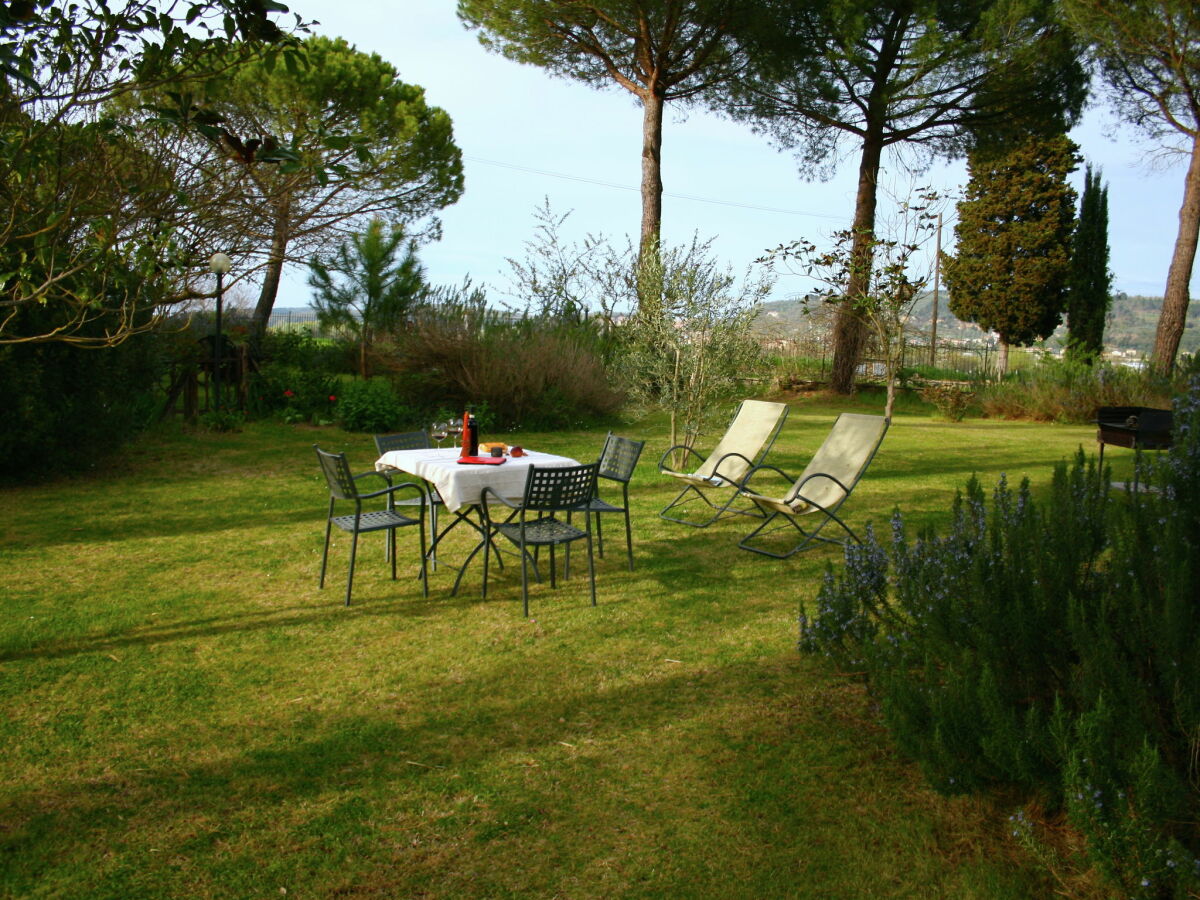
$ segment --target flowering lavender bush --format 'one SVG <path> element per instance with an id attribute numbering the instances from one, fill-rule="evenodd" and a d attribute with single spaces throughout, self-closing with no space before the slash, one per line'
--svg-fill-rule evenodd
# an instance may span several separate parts
<path id="1" fill-rule="evenodd" d="M 813 616 L 801 613 L 801 649 L 825 654 L 844 669 L 865 673 L 899 746 L 917 760 L 933 785 L 944 792 L 1016 790 L 1042 808 L 1065 812 L 1068 822 L 1084 836 L 1089 858 L 1129 896 L 1183 897 L 1200 885 L 1200 595 L 1200 379 L 1175 404 L 1175 447 L 1158 462 L 1141 460 L 1142 478 L 1153 490 L 1116 497 L 1081 451 L 1070 466 L 1059 464 L 1046 500 L 1035 504 L 1027 482 L 1013 492 L 1002 478 L 989 503 L 975 480 L 957 500 L 948 536 L 925 532 L 912 542 L 897 514 L 887 546 L 870 533 L 864 545 L 847 549 L 844 570 L 827 573 Z"/>

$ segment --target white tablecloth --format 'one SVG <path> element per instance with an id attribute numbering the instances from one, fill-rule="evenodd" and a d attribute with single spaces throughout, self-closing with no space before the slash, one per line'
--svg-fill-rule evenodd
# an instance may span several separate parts
<path id="1" fill-rule="evenodd" d="M 388 466 L 419 477 L 431 483 L 436 487 L 448 510 L 455 511 L 464 506 L 479 503 L 483 487 L 488 487 L 507 499 L 517 501 L 522 500 L 529 467 L 533 465 L 541 467 L 560 467 L 580 465 L 576 460 L 557 455 L 527 450 L 525 456 L 516 458 L 510 457 L 501 465 L 467 465 L 456 462 L 461 452 L 457 446 L 438 449 L 427 449 L 392 451 L 383 454 L 376 462 L 376 470 Z"/>

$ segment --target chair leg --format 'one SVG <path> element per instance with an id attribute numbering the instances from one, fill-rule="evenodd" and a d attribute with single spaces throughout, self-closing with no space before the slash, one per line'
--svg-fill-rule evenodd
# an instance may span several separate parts
<path id="1" fill-rule="evenodd" d="M 326 572 L 328 553 L 331 536 L 332 523 L 331 519 L 327 516 L 327 523 L 320 575 L 319 582 L 319 589 L 323 589 Z"/>
<path id="2" fill-rule="evenodd" d="M 421 580 L 423 589 L 423 596 L 427 598 L 429 594 L 428 575 L 428 560 L 426 554 L 426 534 L 424 526 L 424 519 L 423 516 L 419 522 L 420 548 L 420 553 L 421 567 L 419 576 Z"/>
<path id="3" fill-rule="evenodd" d="M 590 528 L 587 534 L 589 572 L 591 599 L 593 607 L 597 605 L 595 581 L 595 570 L 593 550 L 593 543 Z"/>
<path id="4" fill-rule="evenodd" d="M 437 504 L 434 503 L 430 497 L 430 514 L 432 534 L 437 536 Z M 435 572 L 437 568 L 436 551 L 436 546 L 432 552 L 432 559 L 433 569 Z"/>
<path id="5" fill-rule="evenodd" d="M 482 578 L 483 582 L 482 589 L 482 599 L 486 600 L 487 596 L 488 577 L 490 556 L 489 550 L 485 547 L 483 555 L 483 569 Z M 490 540 L 485 535 L 484 540 Z M 457 581 L 454 589 L 457 590 Z M 462 573 L 460 571 L 460 579 Z"/>
<path id="6" fill-rule="evenodd" d="M 631 523 L 628 502 L 627 500 L 624 511 L 627 545 L 627 550 L 629 570 L 632 572 L 634 568 L 632 548 Z"/>
<path id="7" fill-rule="evenodd" d="M 388 541 L 389 553 L 391 564 L 391 576 L 393 581 L 397 580 L 396 543 L 396 528 L 390 528 L 388 531 Z"/>
<path id="8" fill-rule="evenodd" d="M 668 504 L 660 511 L 659 516 L 666 520 L 699 528 L 707 527 L 721 519 L 735 516 L 743 516 L 755 518 L 765 518 L 763 513 L 754 503 L 740 509 L 733 506 L 738 497 L 738 490 L 732 490 L 728 500 L 722 505 L 716 504 L 705 494 L 693 485 L 689 484 Z M 671 509 L 691 503 L 698 499 L 715 511 L 710 517 L 702 521 L 698 521 L 679 518 L 667 514 Z M 683 498 L 692 491 L 696 496 L 683 501 Z"/>
<path id="9" fill-rule="evenodd" d="M 525 617 L 528 618 L 529 614 L 528 588 L 527 569 L 527 555 L 525 541 L 524 531 L 522 528 L 520 547 L 522 570 L 522 589 L 523 611 Z"/>
<path id="10" fill-rule="evenodd" d="M 345 602 L 347 608 L 351 603 L 351 595 L 356 557 L 356 552 L 359 533 L 357 527 L 352 533 L 352 541 L 350 554 L 349 569 Z"/>
<path id="11" fill-rule="evenodd" d="M 556 588 L 556 572 L 555 549 L 555 545 L 551 543 L 549 546 L 549 552 L 550 561 L 549 563 L 550 573 L 551 589 Z"/>
<path id="12" fill-rule="evenodd" d="M 599 556 L 602 560 L 604 557 L 604 550 L 603 541 L 601 516 L 598 511 L 595 516 L 595 522 L 596 542 Z"/>

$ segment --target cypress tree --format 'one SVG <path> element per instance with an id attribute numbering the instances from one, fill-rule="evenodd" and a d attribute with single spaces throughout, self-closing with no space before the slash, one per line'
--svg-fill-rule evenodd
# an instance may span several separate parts
<path id="1" fill-rule="evenodd" d="M 1071 269 L 1068 293 L 1068 355 L 1090 363 L 1102 352 L 1104 326 L 1111 299 L 1111 274 L 1108 267 L 1109 256 L 1107 188 L 1102 186 L 1100 176 L 1089 165 L 1086 170 L 1078 220 L 1072 248 Z"/>
<path id="2" fill-rule="evenodd" d="M 1077 147 L 1064 133 L 1049 137 L 1034 135 L 998 150 L 977 149 L 968 155 L 969 182 L 963 200 L 958 203 L 957 248 L 955 256 L 943 255 L 943 272 L 950 295 L 949 308 L 959 318 L 998 334 L 1001 342 L 1000 371 L 1005 371 L 1009 345 L 1025 346 L 1049 336 L 1060 323 L 1066 302 L 1076 195 L 1066 178 L 1077 166 Z"/>

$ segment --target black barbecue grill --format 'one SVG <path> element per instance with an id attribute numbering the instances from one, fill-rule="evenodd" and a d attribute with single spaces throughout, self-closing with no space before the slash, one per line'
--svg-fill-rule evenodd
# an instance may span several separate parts
<path id="1" fill-rule="evenodd" d="M 1095 422 L 1098 427 L 1099 463 L 1102 468 L 1105 444 L 1141 450 L 1156 450 L 1169 449 L 1172 444 L 1173 413 L 1169 410 L 1132 406 L 1098 407 Z"/>

